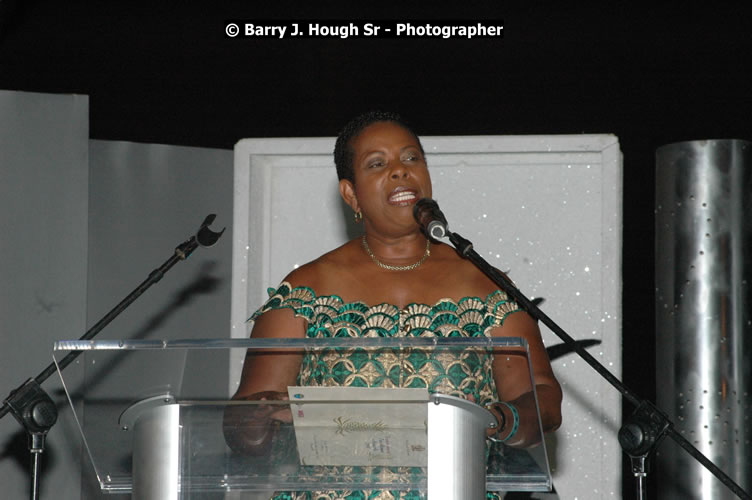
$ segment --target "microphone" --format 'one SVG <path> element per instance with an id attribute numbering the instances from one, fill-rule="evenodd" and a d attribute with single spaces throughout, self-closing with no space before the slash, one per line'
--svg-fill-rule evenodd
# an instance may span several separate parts
<path id="1" fill-rule="evenodd" d="M 440 239 L 446 236 L 448 232 L 447 227 L 447 220 L 439 208 L 437 202 L 429 198 L 423 198 L 416 203 L 413 210 L 414 218 L 427 235 L 436 240 Z"/>

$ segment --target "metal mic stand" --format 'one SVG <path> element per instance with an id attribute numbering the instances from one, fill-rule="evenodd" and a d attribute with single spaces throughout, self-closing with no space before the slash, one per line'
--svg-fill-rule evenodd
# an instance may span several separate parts
<path id="1" fill-rule="evenodd" d="M 674 429 L 672 423 L 667 416 L 652 403 L 639 397 L 611 373 L 531 301 L 517 289 L 510 279 L 487 263 L 473 248 L 472 243 L 458 234 L 446 229 L 446 235 L 459 254 L 472 262 L 536 320 L 544 324 L 612 385 L 631 403 L 637 407 L 618 433 L 619 442 L 625 452 L 630 456 L 637 487 L 637 497 L 641 500 L 645 498 L 645 481 L 649 468 L 650 455 L 659 441 L 665 436 L 670 437 L 713 474 L 741 499 L 752 500 L 752 496 L 745 491 Z"/>
<path id="2" fill-rule="evenodd" d="M 44 449 L 46 435 L 57 419 L 57 409 L 53 401 L 39 385 L 56 371 L 55 364 L 52 363 L 36 377 L 29 379 L 8 395 L 0 409 L 0 419 L 10 412 L 25 429 L 29 437 L 29 448 L 31 455 L 31 500 L 39 499 L 39 488 L 41 455 Z M 89 340 L 95 336 L 151 286 L 161 280 L 165 273 L 179 261 L 186 260 L 198 246 L 208 247 L 213 245 L 224 232 L 224 228 L 219 232 L 213 232 L 208 226 L 215 220 L 216 214 L 210 214 L 205 219 L 196 234 L 178 246 L 171 257 L 163 264 L 149 274 L 148 278 L 83 335 L 79 340 Z M 71 363 L 82 351 L 75 351 L 68 354 L 58 363 L 60 371 Z"/>

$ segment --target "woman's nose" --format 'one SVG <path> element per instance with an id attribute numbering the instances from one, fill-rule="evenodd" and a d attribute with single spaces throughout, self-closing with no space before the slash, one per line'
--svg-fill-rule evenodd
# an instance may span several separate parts
<path id="1" fill-rule="evenodd" d="M 408 172 L 407 167 L 399 160 L 395 160 L 390 165 L 391 169 L 390 174 L 392 179 L 402 178 L 407 176 Z"/>

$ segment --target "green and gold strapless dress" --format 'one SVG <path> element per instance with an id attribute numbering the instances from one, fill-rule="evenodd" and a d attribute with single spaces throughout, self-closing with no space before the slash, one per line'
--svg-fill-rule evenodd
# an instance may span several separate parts
<path id="1" fill-rule="evenodd" d="M 458 301 L 443 299 L 433 305 L 413 303 L 404 308 L 385 303 L 372 306 L 359 302 L 346 303 L 337 295 L 319 296 L 309 287 L 293 287 L 284 281 L 278 288 L 268 290 L 269 298 L 249 320 L 253 320 L 270 310 L 287 308 L 307 321 L 306 337 L 310 338 L 377 337 L 469 337 L 489 336 L 492 328 L 500 326 L 508 315 L 521 309 L 503 291 L 496 291 L 485 298 L 465 297 Z M 498 400 L 492 372 L 492 356 L 471 351 L 453 356 L 432 355 L 417 350 L 403 354 L 388 350 L 371 351 L 338 348 L 304 356 L 297 382 L 300 386 L 335 386 L 427 388 L 430 393 L 437 392 L 472 400 L 482 405 Z M 272 500 L 347 500 L 418 499 L 420 494 L 412 491 L 349 490 L 320 492 L 286 492 L 276 494 Z M 496 493 L 488 493 L 488 499 L 501 498 Z"/>

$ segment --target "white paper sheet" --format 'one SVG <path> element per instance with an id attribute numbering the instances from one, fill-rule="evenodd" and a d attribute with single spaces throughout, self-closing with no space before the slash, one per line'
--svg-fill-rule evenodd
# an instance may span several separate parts
<path id="1" fill-rule="evenodd" d="M 425 467 L 427 463 L 427 409 L 428 393 L 426 389 L 400 388 L 322 387 L 288 387 L 301 465 L 399 466 L 412 466 Z"/>

